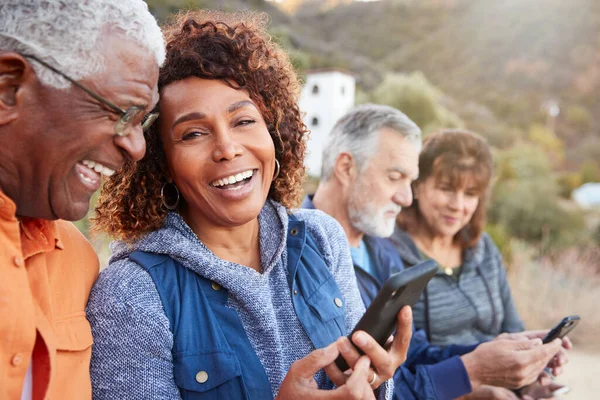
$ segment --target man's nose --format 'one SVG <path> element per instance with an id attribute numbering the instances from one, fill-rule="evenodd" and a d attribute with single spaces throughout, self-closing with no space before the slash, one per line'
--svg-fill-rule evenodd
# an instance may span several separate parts
<path id="1" fill-rule="evenodd" d="M 115 141 L 116 145 L 120 147 L 132 161 L 139 161 L 144 157 L 146 149 L 146 144 L 145 140 L 141 126 L 133 127 L 128 130 L 128 134 L 123 136 L 115 135 Z"/>
<path id="2" fill-rule="evenodd" d="M 413 198 L 412 191 L 411 183 L 407 183 L 394 193 L 393 202 L 403 207 L 409 207 L 412 203 Z"/>

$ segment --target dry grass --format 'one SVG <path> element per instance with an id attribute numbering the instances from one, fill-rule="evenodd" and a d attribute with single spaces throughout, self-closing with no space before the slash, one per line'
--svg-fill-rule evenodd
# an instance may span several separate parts
<path id="1" fill-rule="evenodd" d="M 570 249 L 552 257 L 534 257 L 533 250 L 520 243 L 515 243 L 509 276 L 512 292 L 518 309 L 527 329 L 551 328 L 565 316 L 576 314 L 582 317 L 579 325 L 569 336 L 579 351 L 592 352 L 600 352 L 600 249 Z"/>

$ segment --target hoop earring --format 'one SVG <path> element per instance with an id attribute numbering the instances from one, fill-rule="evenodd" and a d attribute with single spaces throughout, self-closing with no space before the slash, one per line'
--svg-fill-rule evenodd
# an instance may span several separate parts
<path id="1" fill-rule="evenodd" d="M 272 180 L 275 180 L 278 176 L 280 172 L 280 164 L 276 157 L 275 160 L 276 167 L 275 171 L 276 171 L 273 176 Z"/>
<path id="2" fill-rule="evenodd" d="M 162 203 L 165 208 L 171 211 L 173 211 L 177 209 L 180 199 L 180 195 L 179 191 L 177 187 L 174 183 L 171 182 L 167 182 L 162 185 L 160 194 L 161 200 Z M 168 204 L 167 199 L 165 195 L 165 188 L 167 188 L 167 190 L 174 190 L 176 194 L 176 199 L 174 203 L 175 204 Z"/>

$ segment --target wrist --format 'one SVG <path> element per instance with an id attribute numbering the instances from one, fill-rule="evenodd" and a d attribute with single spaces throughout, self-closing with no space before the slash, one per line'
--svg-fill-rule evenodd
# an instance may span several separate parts
<path id="1" fill-rule="evenodd" d="M 478 365 L 477 357 L 471 352 L 460 357 L 465 367 L 468 376 L 471 383 L 472 389 L 474 391 L 482 385 L 483 383 L 479 373 L 480 369 Z"/>

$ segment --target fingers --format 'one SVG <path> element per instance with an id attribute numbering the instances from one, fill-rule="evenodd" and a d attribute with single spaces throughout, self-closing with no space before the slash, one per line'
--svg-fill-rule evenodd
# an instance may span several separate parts
<path id="1" fill-rule="evenodd" d="M 347 397 L 345 398 L 359 399 L 364 398 L 368 399 L 373 397 L 373 391 L 369 383 L 372 372 L 371 373 L 370 366 L 371 361 L 367 356 L 363 356 L 358 359 L 354 365 L 353 372 L 347 380 L 344 387 Z M 371 397 L 369 397 L 369 392 Z"/>
<path id="2" fill-rule="evenodd" d="M 303 358 L 293 363 L 288 373 L 292 373 L 300 378 L 307 379 L 312 379 L 317 371 L 333 363 L 339 354 L 338 348 L 336 342 L 334 342 L 327 347 L 315 350 Z"/>
<path id="3" fill-rule="evenodd" d="M 349 347 L 353 347 L 349 341 L 346 337 L 340 337 L 335 343 L 340 353 L 345 359 L 348 365 L 354 365 L 357 360 L 358 360 L 358 356 L 354 357 L 354 353 L 358 354 L 355 349 L 349 349 Z M 327 375 L 336 386 L 340 387 L 345 384 L 348 377 L 344 372 L 340 370 L 335 362 L 334 362 L 324 367 L 324 370 Z M 344 354 L 353 351 L 352 355 L 348 357 Z M 348 360 L 350 357 L 353 361 L 351 364 Z"/>
<path id="4" fill-rule="evenodd" d="M 535 339 L 518 340 L 514 340 L 514 345 L 516 350 L 524 350 L 522 351 L 530 350 L 536 347 L 538 347 L 542 345 L 542 340 L 538 338 L 533 338 Z"/>
<path id="5" fill-rule="evenodd" d="M 361 355 L 347 337 L 341 337 L 335 342 L 337 345 L 337 347 L 341 355 L 346 361 L 351 370 L 354 366 L 354 365 L 360 357 Z M 356 335 L 355 332 L 353 339 L 354 344 L 359 345 L 354 339 Z"/>
<path id="6" fill-rule="evenodd" d="M 388 379 L 392 376 L 396 369 L 393 363 L 393 359 L 387 351 L 375 341 L 375 339 L 363 331 L 356 331 L 352 337 L 352 341 L 368 356 L 379 376 L 375 383 L 374 382 L 373 387 L 377 387 L 383 381 Z"/>
<path id="7" fill-rule="evenodd" d="M 405 306 L 400 311 L 397 318 L 396 334 L 389 353 L 398 358 L 398 366 L 405 361 L 412 336 L 413 321 L 412 318 L 412 310 L 410 306 Z"/>
<path id="8" fill-rule="evenodd" d="M 573 345 L 569 337 L 565 336 L 562 340 L 562 347 L 567 350 L 571 350 L 573 347 Z"/>
<path id="9" fill-rule="evenodd" d="M 406 356 L 412 335 L 412 312 L 410 307 L 404 307 L 397 315 L 397 331 L 389 351 L 386 351 L 377 341 L 365 332 L 361 331 L 355 332 L 352 337 L 353 343 L 358 347 L 371 359 L 374 369 L 377 371 L 378 377 L 373 387 L 377 387 L 383 382 L 392 377 L 397 368 L 406 360 Z"/>
<path id="10" fill-rule="evenodd" d="M 536 379 L 548 363 L 556 354 L 560 350 L 561 342 L 558 338 L 552 342 L 541 346 L 538 345 L 529 350 L 529 361 L 526 363 L 527 367 L 524 374 L 528 377 L 526 384 L 530 383 Z"/>

